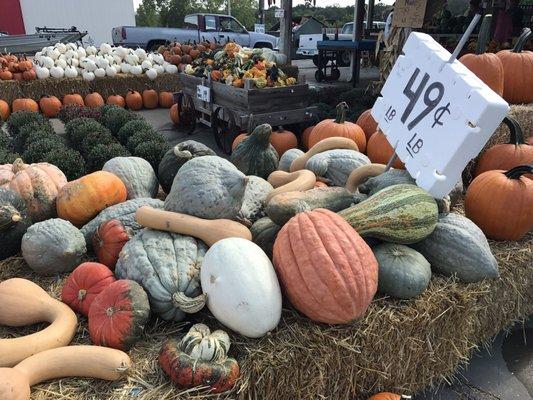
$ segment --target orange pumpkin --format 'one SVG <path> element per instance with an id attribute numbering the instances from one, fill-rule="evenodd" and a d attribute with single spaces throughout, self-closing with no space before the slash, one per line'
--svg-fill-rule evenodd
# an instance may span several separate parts
<path id="1" fill-rule="evenodd" d="M 182 59 L 180 55 L 174 54 L 175 55 L 171 55 L 169 61 L 170 63 L 177 66 L 181 63 Z"/>
<path id="2" fill-rule="evenodd" d="M 468 188 L 465 198 L 465 213 L 490 239 L 515 241 L 522 239 L 529 231 L 533 230 L 533 181 L 523 176 L 527 173 L 533 173 L 533 165 L 524 165 L 515 167 L 507 171 L 501 170 L 494 170 L 485 172 L 475 178 Z"/>
<path id="3" fill-rule="evenodd" d="M 125 101 L 128 108 L 135 111 L 138 110 L 142 109 L 143 105 L 143 100 L 141 94 L 138 92 L 130 89 L 126 95 Z"/>
<path id="4" fill-rule="evenodd" d="M 28 111 L 39 112 L 39 105 L 33 99 L 27 98 L 19 98 L 15 100 L 14 100 L 12 104 L 12 111 L 14 112 L 24 110 Z"/>
<path id="5" fill-rule="evenodd" d="M 132 233 L 129 228 L 125 227 L 120 220 L 113 219 L 102 222 L 95 232 L 92 238 L 93 250 L 97 257 L 99 262 L 114 270 L 121 250 L 132 235 Z"/>
<path id="6" fill-rule="evenodd" d="M 68 94 L 63 97 L 63 104 L 64 106 L 73 104 L 83 106 L 85 105 L 83 98 L 80 94 L 74 93 L 70 94 Z"/>
<path id="7" fill-rule="evenodd" d="M 503 50 L 497 53 L 502 63 L 504 72 L 504 87 L 503 96 L 505 100 L 512 104 L 531 103 L 533 102 L 533 67 L 533 51 L 523 51 L 524 46 L 531 34 L 531 29 L 525 28 L 522 34 L 516 44 L 513 50 Z"/>
<path id="8" fill-rule="evenodd" d="M 86 106 L 92 108 L 96 108 L 101 106 L 105 104 L 103 97 L 98 93 L 94 92 L 87 95 L 84 100 Z"/>
<path id="9" fill-rule="evenodd" d="M 174 98 L 172 92 L 164 91 L 159 93 L 159 106 L 163 108 L 171 108 L 174 103 Z"/>
<path id="10" fill-rule="evenodd" d="M 9 117 L 10 113 L 10 109 L 9 104 L 5 101 L 0 99 L 0 122 L 2 121 L 6 121 Z"/>
<path id="11" fill-rule="evenodd" d="M 281 127 L 278 127 L 278 129 L 272 131 L 269 141 L 276 150 L 280 158 L 287 150 L 298 147 L 298 141 L 296 136 L 292 131 L 285 130 Z"/>
<path id="12" fill-rule="evenodd" d="M 244 140 L 249 137 L 248 133 L 241 133 L 243 134 L 239 134 L 234 140 L 232 144 L 232 152 L 236 147 L 236 146 Z"/>
<path id="13" fill-rule="evenodd" d="M 32 69 L 33 68 L 33 64 L 32 61 L 28 60 L 24 57 L 24 59 L 21 59 L 18 63 L 18 70 L 22 72 L 28 71 Z"/>
<path id="14" fill-rule="evenodd" d="M 7 70 L 1 70 L 0 73 L 0 80 L 12 80 L 13 78 L 13 73 L 10 71 L 6 69 Z"/>
<path id="15" fill-rule="evenodd" d="M 30 80 L 34 80 L 37 78 L 36 73 L 36 71 L 32 69 L 31 69 L 23 72 L 22 75 L 23 80 L 29 81 Z"/>
<path id="16" fill-rule="evenodd" d="M 360 127 L 354 123 L 345 121 L 346 111 L 348 109 L 348 105 L 344 102 L 337 105 L 337 114 L 335 119 L 327 119 L 322 121 L 315 126 L 310 135 L 309 142 L 309 147 L 313 146 L 321 140 L 331 137 L 345 137 L 353 140 L 358 144 L 359 151 L 364 152 L 366 148 L 366 139 L 365 134 L 361 127 Z"/>
<path id="17" fill-rule="evenodd" d="M 370 138 L 377 130 L 378 123 L 375 120 L 371 114 L 371 108 L 363 112 L 359 117 L 355 123 L 362 128 L 365 134 L 366 139 L 368 145 L 368 141 Z"/>
<path id="18" fill-rule="evenodd" d="M 308 150 L 309 148 L 309 138 L 312 131 L 315 125 L 313 125 L 304 129 L 301 136 L 301 144 L 304 150 Z"/>
<path id="19" fill-rule="evenodd" d="M 180 120 L 179 113 L 178 104 L 176 103 L 171 106 L 169 114 L 170 114 L 171 121 L 176 125 L 179 125 Z"/>
<path id="20" fill-rule="evenodd" d="M 60 111 L 62 106 L 61 101 L 57 97 L 53 96 L 42 96 L 39 102 L 39 106 L 42 112 L 46 117 L 53 118 L 58 115 Z"/>
<path id="21" fill-rule="evenodd" d="M 63 186 L 57 197 L 57 212 L 59 217 L 67 220 L 77 226 L 82 226 L 96 216 L 99 212 L 112 205 L 124 202 L 127 197 L 127 191 L 123 182 L 115 175 L 106 171 L 96 171 L 96 172 L 86 175 Z"/>
<path id="22" fill-rule="evenodd" d="M 371 136 L 371 137 L 368 143 L 367 150 L 367 155 L 372 162 L 373 163 L 387 164 L 394 153 L 394 149 L 388 141 L 385 135 L 379 130 Z M 397 157 L 392 166 L 397 169 L 405 169 L 405 164 Z"/>
<path id="23" fill-rule="evenodd" d="M 520 165 L 529 164 L 533 164 L 533 146 L 526 143 L 520 126 L 516 120 L 508 116 L 502 121 L 510 128 L 510 141 L 506 144 L 498 144 L 493 146 L 483 153 L 476 164 L 475 177 L 489 170 L 507 170 Z M 530 174 L 528 177 L 532 177 Z"/>
<path id="24" fill-rule="evenodd" d="M 495 92 L 502 97 L 504 90 L 504 72 L 503 65 L 499 57 L 493 53 L 485 53 L 490 33 L 490 28 L 492 16 L 490 15 L 485 15 L 482 23 L 478 37 L 476 50 L 476 54 L 465 54 L 458 60 L 463 64 L 486 84 Z"/>
<path id="25" fill-rule="evenodd" d="M 401 395 L 389 392 L 380 392 L 370 397 L 368 400 L 401 400 L 402 396 Z"/>
<path id="26" fill-rule="evenodd" d="M 12 75 L 13 75 L 13 79 L 17 81 L 22 81 L 23 79 L 23 74 L 19 72 L 13 72 Z"/>
<path id="27" fill-rule="evenodd" d="M 145 89 L 142 94 L 142 98 L 144 107 L 148 109 L 154 109 L 158 107 L 158 95 L 156 91 L 152 89 Z"/>
<path id="28" fill-rule="evenodd" d="M 115 95 L 112 95 L 108 96 L 107 100 L 107 104 L 117 105 L 118 106 L 122 108 L 126 107 L 125 106 L 125 100 L 122 96 L 114 94 Z"/>
<path id="29" fill-rule="evenodd" d="M 223 75 L 223 73 L 219 70 L 213 70 L 211 73 L 211 79 L 215 81 L 218 81 L 222 79 Z"/>
<path id="30" fill-rule="evenodd" d="M 370 248 L 354 229 L 338 214 L 324 209 L 317 209 L 312 211 L 299 213 L 287 222 L 278 233 L 273 249 L 273 263 L 287 297 L 298 310 L 314 321 L 332 324 L 342 324 L 350 322 L 364 314 L 377 290 L 378 264 Z"/>

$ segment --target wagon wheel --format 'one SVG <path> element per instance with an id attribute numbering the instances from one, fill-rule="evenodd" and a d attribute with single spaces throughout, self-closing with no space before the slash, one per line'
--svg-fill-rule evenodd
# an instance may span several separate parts
<path id="1" fill-rule="evenodd" d="M 196 127 L 197 113 L 194 104 L 192 96 L 182 93 L 179 97 L 178 101 L 179 119 L 180 126 L 184 127 L 186 132 L 189 136 L 193 133 Z"/>
<path id="2" fill-rule="evenodd" d="M 237 135 L 237 126 L 235 121 L 235 117 L 232 111 L 225 107 L 218 107 L 213 114 L 211 123 L 215 140 L 218 147 L 226 154 L 231 154 L 231 150 L 232 144 Z"/>

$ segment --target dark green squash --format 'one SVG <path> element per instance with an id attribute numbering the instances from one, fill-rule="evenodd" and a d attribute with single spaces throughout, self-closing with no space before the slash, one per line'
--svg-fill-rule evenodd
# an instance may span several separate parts
<path id="1" fill-rule="evenodd" d="M 193 140 L 188 140 L 178 144 L 166 152 L 158 166 L 158 175 L 160 184 L 164 192 L 168 194 L 170 192 L 174 178 L 180 169 L 185 163 L 193 158 L 202 156 L 213 155 L 217 155 L 213 150 L 201 143 Z"/>
<path id="2" fill-rule="evenodd" d="M 251 226 L 250 230 L 252 234 L 252 241 L 258 245 L 268 256 L 271 260 L 272 256 L 273 246 L 278 233 L 280 231 L 281 227 L 277 225 L 268 217 L 265 217 L 258 220 Z"/>
<path id="3" fill-rule="evenodd" d="M 31 221 L 27 213 L 26 204 L 17 193 L 9 189 L 0 188 L 0 261 L 16 254 L 20 251 L 22 238 L 27 229 L 31 225 Z"/>
<path id="4" fill-rule="evenodd" d="M 237 168 L 246 175 L 255 175 L 265 179 L 274 171 L 278 168 L 278 155 L 276 151 L 269 141 L 270 136 L 272 132 L 272 127 L 268 124 L 263 124 L 256 127 L 246 140 L 239 143 L 234 150 L 230 159 Z"/>
<path id="5" fill-rule="evenodd" d="M 381 190 L 392 185 L 403 184 L 411 184 L 416 185 L 415 180 L 411 176 L 408 171 L 400 169 L 390 169 L 388 171 L 374 177 L 369 178 L 358 187 L 359 191 L 368 195 L 371 196 Z"/>

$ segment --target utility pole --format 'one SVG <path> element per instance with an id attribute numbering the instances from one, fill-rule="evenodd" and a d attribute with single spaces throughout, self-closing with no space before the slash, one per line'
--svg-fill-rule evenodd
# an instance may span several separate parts
<path id="1" fill-rule="evenodd" d="M 228 15 L 232 16 L 231 15 L 231 0 L 227 0 L 227 11 Z"/>
<path id="2" fill-rule="evenodd" d="M 281 53 L 287 57 L 287 64 L 291 64 L 292 40 L 292 0 L 281 0 L 281 7 L 284 11 L 284 14 L 280 21 L 280 49 Z"/>
<path id="3" fill-rule="evenodd" d="M 260 24 L 264 24 L 264 0 L 260 0 L 258 1 L 259 9 L 259 22 Z"/>

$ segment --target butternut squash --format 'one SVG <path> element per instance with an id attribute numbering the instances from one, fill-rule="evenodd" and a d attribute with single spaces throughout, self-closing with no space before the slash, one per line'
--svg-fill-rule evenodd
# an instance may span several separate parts
<path id="1" fill-rule="evenodd" d="M 275 189 L 269 193 L 266 199 L 266 204 L 275 196 L 281 193 L 296 191 L 305 191 L 314 188 L 316 181 L 316 177 L 314 173 L 308 170 L 301 170 L 289 173 L 282 171 L 275 171 L 270 174 L 268 178 L 268 181 Z"/>
<path id="2" fill-rule="evenodd" d="M 386 165 L 377 163 L 374 163 L 361 166 L 352 171 L 347 179 L 345 187 L 349 192 L 354 193 L 358 190 L 359 185 L 363 183 L 367 178 L 374 177 L 380 175 L 386 171 Z"/>
<path id="3" fill-rule="evenodd" d="M 294 160 L 291 164 L 290 168 L 290 172 L 292 172 L 304 169 L 307 162 L 311 157 L 317 154 L 328 150 L 339 149 L 351 149 L 356 151 L 360 151 L 355 141 L 349 138 L 339 137 L 331 137 L 322 140 L 313 146 L 305 153 Z"/>
<path id="4" fill-rule="evenodd" d="M 19 400 L 30 400 L 30 387 L 42 382 L 53 379 L 67 377 L 85 377 L 109 380 L 117 380 L 123 377 L 131 366 L 131 362 L 127 354 L 119 350 L 97 346 L 67 346 L 44 351 L 27 358 L 12 368 L 0 368 L 0 399 Z"/>
<path id="5" fill-rule="evenodd" d="M 7 339 L 0 339 L 0 367 L 12 366 L 32 355 L 49 349 L 67 345 L 71 342 L 77 328 L 77 319 L 75 313 L 66 305 L 50 296 L 41 288 L 29 280 L 18 278 L 13 278 L 0 283 L 0 325 L 18 327 L 30 325 L 41 322 L 50 322 L 49 326 L 38 332 L 25 336 Z"/>
<path id="6" fill-rule="evenodd" d="M 237 237 L 252 241 L 252 236 L 250 230 L 245 226 L 235 221 L 224 219 L 218 219 L 210 220 L 173 212 L 156 209 L 148 206 L 142 206 L 136 211 L 135 218 L 140 225 L 154 229 L 192 236 L 201 240 L 209 246 L 211 246 L 219 240 L 230 237 Z"/>

